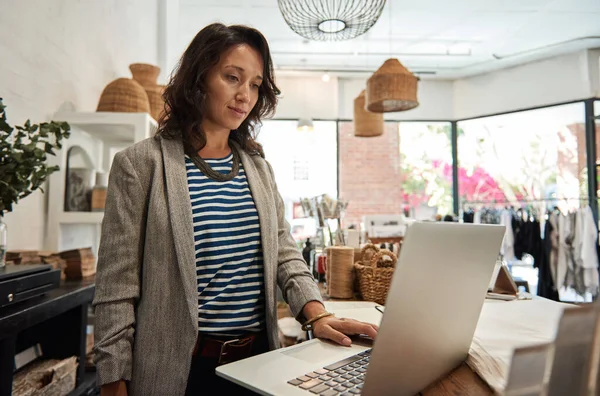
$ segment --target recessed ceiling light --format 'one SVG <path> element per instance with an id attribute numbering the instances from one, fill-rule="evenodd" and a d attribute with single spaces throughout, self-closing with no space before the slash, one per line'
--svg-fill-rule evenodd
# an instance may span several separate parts
<path id="1" fill-rule="evenodd" d="M 330 80 L 330 78 L 329 74 L 325 73 L 322 77 L 322 81 L 325 82 L 329 82 Z"/>

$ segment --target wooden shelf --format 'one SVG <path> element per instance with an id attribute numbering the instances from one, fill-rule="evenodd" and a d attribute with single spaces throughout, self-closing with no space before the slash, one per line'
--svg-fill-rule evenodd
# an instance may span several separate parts
<path id="1" fill-rule="evenodd" d="M 101 224 L 105 212 L 62 212 L 59 216 L 59 224 Z"/>

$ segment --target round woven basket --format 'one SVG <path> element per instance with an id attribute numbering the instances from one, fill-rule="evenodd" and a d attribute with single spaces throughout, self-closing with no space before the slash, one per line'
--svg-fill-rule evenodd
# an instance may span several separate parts
<path id="1" fill-rule="evenodd" d="M 104 89 L 102 93 L 97 107 L 97 111 L 103 112 L 141 112 L 150 113 L 150 108 L 148 96 L 142 86 L 137 82 L 131 79 L 125 78 L 119 78 L 108 84 Z"/>
<path id="2" fill-rule="evenodd" d="M 392 58 L 385 61 L 383 65 L 367 80 L 366 98 L 367 100 L 366 108 L 370 111 L 379 113 L 405 111 L 414 108 L 418 106 L 417 93 L 417 88 L 418 78 L 408 70 L 396 59 Z"/>
<path id="3" fill-rule="evenodd" d="M 162 96 L 165 86 L 157 84 L 157 80 L 160 72 L 160 68 L 151 64 L 135 63 L 129 66 L 133 76 L 133 79 L 140 83 L 146 92 L 149 100 L 150 110 L 150 114 L 155 120 L 159 120 L 164 110 L 165 101 Z"/>
<path id="4" fill-rule="evenodd" d="M 373 301 L 384 306 L 391 283 L 397 261 L 397 257 L 389 250 L 382 249 L 373 255 L 369 266 L 361 263 L 355 263 L 354 267 L 358 278 L 359 288 L 363 300 L 368 301 Z"/>
<path id="5" fill-rule="evenodd" d="M 384 131 L 384 125 L 383 114 L 370 112 L 365 109 L 366 97 L 366 91 L 362 90 L 358 97 L 354 98 L 354 136 L 361 137 L 373 137 L 382 135 Z"/>
<path id="6" fill-rule="evenodd" d="M 353 267 L 354 259 L 354 248 L 345 246 L 334 246 L 327 249 L 327 275 L 326 279 L 328 288 L 328 295 L 333 298 L 352 298 L 354 295 L 353 280 L 354 282 L 354 271 Z"/>
<path id="7" fill-rule="evenodd" d="M 158 121 L 164 112 L 165 108 L 165 102 L 162 95 L 166 86 L 157 84 L 153 86 L 145 86 L 144 88 L 148 96 L 150 108 L 150 113 L 153 118 Z"/>
<path id="8" fill-rule="evenodd" d="M 132 74 L 134 80 L 138 81 L 142 86 L 151 85 L 156 85 L 158 77 L 160 73 L 160 68 L 154 65 L 141 63 L 134 63 L 130 64 L 129 68 Z"/>

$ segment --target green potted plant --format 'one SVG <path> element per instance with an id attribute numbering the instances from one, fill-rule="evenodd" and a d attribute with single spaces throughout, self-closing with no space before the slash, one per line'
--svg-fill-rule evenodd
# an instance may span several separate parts
<path id="1" fill-rule="evenodd" d="M 47 165 L 47 155 L 55 155 L 54 149 L 62 149 L 62 140 L 70 137 L 70 126 L 65 122 L 55 122 L 32 124 L 28 119 L 23 126 L 12 126 L 8 124 L 4 104 L 0 97 L 0 268 L 5 266 L 7 231 L 6 225 L 3 221 L 3 217 L 6 212 L 12 211 L 13 205 L 33 192 L 38 189 L 43 190 L 42 186 L 50 175 L 60 167 Z"/>

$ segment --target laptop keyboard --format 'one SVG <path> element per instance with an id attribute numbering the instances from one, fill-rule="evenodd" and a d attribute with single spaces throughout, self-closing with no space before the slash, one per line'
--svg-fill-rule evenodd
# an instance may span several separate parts
<path id="1" fill-rule="evenodd" d="M 337 396 L 360 395 L 362 390 L 363 384 L 370 358 L 371 353 L 371 349 L 365 351 L 324 367 L 321 369 L 308 373 L 303 376 L 288 381 L 288 384 L 292 385 L 316 395 L 325 396 Z"/>

